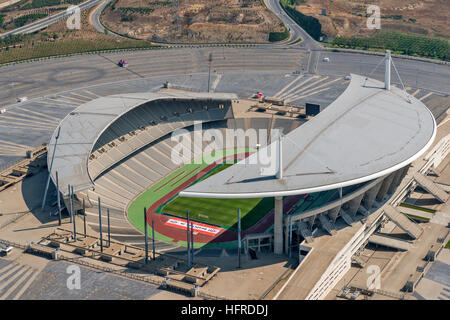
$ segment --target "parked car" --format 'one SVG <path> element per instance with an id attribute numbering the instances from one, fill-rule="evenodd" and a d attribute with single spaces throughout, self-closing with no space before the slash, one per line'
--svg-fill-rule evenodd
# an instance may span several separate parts
<path id="1" fill-rule="evenodd" d="M 0 256 L 5 256 L 7 255 L 12 251 L 13 247 L 11 246 L 0 246 Z"/>
<path id="2" fill-rule="evenodd" d="M 328 62 L 331 60 L 327 57 L 324 57 L 323 60 L 323 62 Z"/>

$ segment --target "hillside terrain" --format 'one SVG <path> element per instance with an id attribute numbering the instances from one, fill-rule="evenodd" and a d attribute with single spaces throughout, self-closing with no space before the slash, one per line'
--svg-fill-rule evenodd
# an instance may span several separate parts
<path id="1" fill-rule="evenodd" d="M 449 0 L 334 0 L 287 0 L 295 3 L 295 8 L 305 15 L 312 16 L 318 19 L 322 26 L 322 32 L 329 37 L 343 36 L 344 37 L 354 37 L 369 36 L 374 34 L 376 30 L 368 30 L 366 23 L 367 20 L 366 13 L 368 5 L 376 5 L 380 7 L 381 15 L 381 30 L 385 30 L 410 33 L 424 36 L 439 37 L 450 39 L 450 25 L 449 20 L 450 4 Z M 327 9 L 325 15 L 321 14 L 323 9 Z"/>
<path id="2" fill-rule="evenodd" d="M 102 23 L 112 31 L 135 38 L 161 42 L 184 43 L 188 42 L 207 43 L 232 42 L 236 43 L 249 42 L 268 42 L 270 33 L 283 33 L 285 29 L 276 16 L 265 7 L 261 0 L 152 0 L 148 1 L 136 0 L 113 0 L 103 12 L 102 17 Z"/>

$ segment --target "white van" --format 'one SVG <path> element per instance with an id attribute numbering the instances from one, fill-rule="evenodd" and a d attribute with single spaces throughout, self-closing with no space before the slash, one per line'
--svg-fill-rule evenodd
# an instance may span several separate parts
<path id="1" fill-rule="evenodd" d="M 324 57 L 323 60 L 323 62 L 328 62 L 331 60 L 327 57 Z"/>

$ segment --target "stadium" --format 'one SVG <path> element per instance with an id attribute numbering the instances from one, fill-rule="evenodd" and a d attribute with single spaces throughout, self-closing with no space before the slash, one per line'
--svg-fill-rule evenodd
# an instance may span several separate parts
<path id="1" fill-rule="evenodd" d="M 50 140 L 47 163 L 53 182 L 59 189 L 68 208 L 84 213 L 91 228 L 100 233 L 112 232 L 114 240 L 141 247 L 146 245 L 144 220 L 153 230 L 157 251 L 184 255 L 188 246 L 186 215 L 189 210 L 192 227 L 191 246 L 202 251 L 240 248 L 239 238 L 244 244 L 244 252 L 273 252 L 279 255 L 297 255 L 306 272 L 314 270 L 309 278 L 310 284 L 298 298 L 322 299 L 348 270 L 358 251 L 373 233 L 389 219 L 414 239 L 420 237 L 422 230 L 388 203 L 407 174 L 410 164 L 421 156 L 432 144 L 436 134 L 436 123 L 430 110 L 419 100 L 390 84 L 390 55 L 386 59 L 386 78 L 384 82 L 353 74 L 345 91 L 323 111 L 309 114 L 274 98 L 244 99 L 232 93 L 193 92 L 166 88 L 158 92 L 117 94 L 95 99 L 79 106 L 63 119 Z M 210 149 L 214 134 L 232 140 L 232 148 L 220 147 L 206 153 L 211 161 L 198 160 L 198 151 Z M 415 181 L 445 202 L 448 196 L 435 186 L 425 175 L 417 173 L 414 177 Z M 173 161 L 180 129 L 185 139 L 184 157 L 190 160 L 181 163 Z M 275 160 L 275 172 L 262 174 L 267 169 L 256 160 L 263 153 L 272 155 Z M 335 253 L 323 259 L 323 235 L 330 235 L 336 245 Z M 267 133 L 264 137 L 248 138 L 245 134 L 251 131 Z M 386 244 L 387 239 L 378 239 L 379 244 Z"/>

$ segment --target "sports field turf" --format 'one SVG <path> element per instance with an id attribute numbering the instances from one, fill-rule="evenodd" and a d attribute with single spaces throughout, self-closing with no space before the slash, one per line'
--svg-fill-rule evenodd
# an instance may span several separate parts
<path id="1" fill-rule="evenodd" d="M 241 219 L 242 229 L 244 230 L 256 223 L 260 219 L 273 207 L 273 198 L 235 199 L 192 198 L 176 197 L 161 209 L 162 212 L 181 217 L 186 217 L 188 208 L 192 219 L 227 228 L 237 229 L 237 224 L 238 218 L 237 209 L 241 208 Z"/>
<path id="2" fill-rule="evenodd" d="M 184 198 L 176 196 L 160 207 L 156 212 L 182 217 L 186 217 L 187 210 L 190 210 L 190 218 L 209 224 L 213 224 L 225 228 L 237 229 L 237 209 L 241 208 L 241 222 L 243 230 L 253 225 L 263 217 L 273 206 L 273 198 L 257 199 L 217 199 L 195 198 Z M 143 208 L 148 208 L 155 202 L 160 199 L 209 166 L 203 162 L 202 164 L 188 164 L 176 170 L 156 183 L 134 200 L 127 209 L 128 217 L 131 223 L 140 230 L 144 231 Z M 196 183 L 229 167 L 232 164 L 220 164 L 200 180 L 196 181 Z M 240 149 L 231 152 L 227 151 L 226 155 L 248 152 L 250 150 L 244 149 Z"/>

